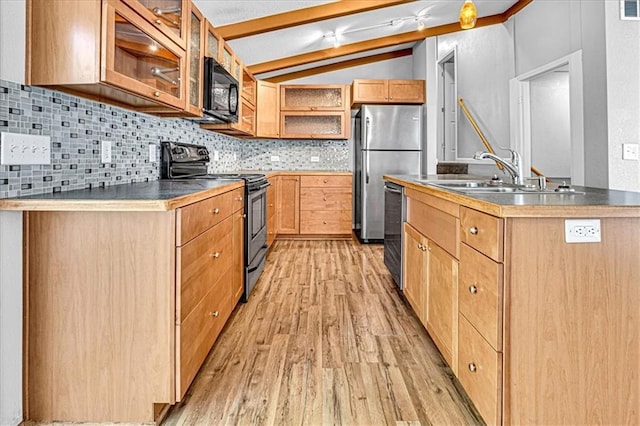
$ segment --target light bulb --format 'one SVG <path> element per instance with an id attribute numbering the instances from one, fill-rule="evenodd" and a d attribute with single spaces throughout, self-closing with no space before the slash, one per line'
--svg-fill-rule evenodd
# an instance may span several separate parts
<path id="1" fill-rule="evenodd" d="M 466 0 L 460 10 L 459 14 L 459 18 L 460 24 L 462 29 L 470 29 L 475 27 L 477 19 L 477 9 L 472 0 Z"/>
<path id="2" fill-rule="evenodd" d="M 418 21 L 418 25 L 417 27 L 418 31 L 421 31 L 425 29 L 425 23 L 422 21 Z"/>

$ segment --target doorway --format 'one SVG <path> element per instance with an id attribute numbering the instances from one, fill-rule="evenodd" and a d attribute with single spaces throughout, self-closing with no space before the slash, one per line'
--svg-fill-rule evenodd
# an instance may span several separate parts
<path id="1" fill-rule="evenodd" d="M 515 149 L 522 154 L 524 175 L 529 176 L 532 165 L 546 176 L 559 181 L 563 180 L 578 185 L 584 185 L 583 93 L 582 88 L 582 59 L 581 50 L 519 76 L 510 81 L 511 134 Z"/>
<path id="2" fill-rule="evenodd" d="M 455 48 L 442 57 L 438 62 L 438 69 L 439 79 L 438 86 L 440 90 L 438 95 L 439 117 L 440 126 L 438 126 L 438 141 L 439 139 L 438 157 L 445 161 L 455 161 L 457 158 L 457 123 L 458 112 L 457 101 L 457 89 L 456 78 L 457 74 L 456 61 L 456 51 Z"/>

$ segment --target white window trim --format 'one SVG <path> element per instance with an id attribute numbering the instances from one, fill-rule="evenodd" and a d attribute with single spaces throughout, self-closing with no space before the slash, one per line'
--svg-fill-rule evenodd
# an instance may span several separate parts
<path id="1" fill-rule="evenodd" d="M 636 10 L 638 15 L 634 16 L 626 16 L 625 13 L 625 1 L 630 1 L 628 0 L 620 0 L 620 19 L 623 20 L 640 20 L 640 0 L 635 0 L 636 4 Z"/>

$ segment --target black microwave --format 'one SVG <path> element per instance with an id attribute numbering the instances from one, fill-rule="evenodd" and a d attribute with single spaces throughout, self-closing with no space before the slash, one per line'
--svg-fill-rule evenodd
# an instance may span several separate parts
<path id="1" fill-rule="evenodd" d="M 212 122 L 234 123 L 238 121 L 238 104 L 239 100 L 238 81 L 217 62 L 213 58 L 205 57 L 204 66 L 203 109 L 204 117 L 203 121 Z"/>

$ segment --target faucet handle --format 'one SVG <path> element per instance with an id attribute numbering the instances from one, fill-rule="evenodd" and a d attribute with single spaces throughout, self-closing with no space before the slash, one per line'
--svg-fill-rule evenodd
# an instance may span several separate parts
<path id="1" fill-rule="evenodd" d="M 515 150 L 510 148 L 511 147 L 501 147 L 503 146 L 499 147 L 501 150 L 509 151 L 511 155 L 511 161 L 514 165 L 518 166 L 521 161 L 521 158 L 519 153 Z"/>

